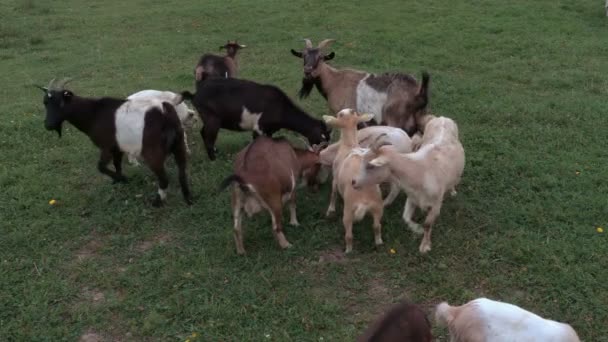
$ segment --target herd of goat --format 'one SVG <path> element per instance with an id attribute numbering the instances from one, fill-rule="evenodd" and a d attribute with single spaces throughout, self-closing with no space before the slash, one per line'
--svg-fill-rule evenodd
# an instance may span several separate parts
<path id="1" fill-rule="evenodd" d="M 281 249 L 291 246 L 284 233 L 282 216 L 283 204 L 289 203 L 290 225 L 299 225 L 296 213 L 296 191 L 299 180 L 311 187 L 318 187 L 324 174 L 331 173 L 331 193 L 326 216 L 334 215 L 337 194 L 343 199 L 342 219 L 346 254 L 353 249 L 352 225 L 368 214 L 372 216 L 375 245 L 383 244 L 381 228 L 384 208 L 392 203 L 401 190 L 408 196 L 402 218 L 411 231 L 424 235 L 418 251 L 425 254 L 431 250 L 431 232 L 447 192 L 454 196 L 464 170 L 465 156 L 456 122 L 448 117 L 431 115 L 428 110 L 430 77 L 425 71 L 419 83 L 412 75 L 401 73 L 376 74 L 352 69 L 337 69 L 325 63 L 335 57 L 335 52 L 327 53 L 331 39 L 322 40 L 316 47 L 306 38 L 303 51 L 290 50 L 293 55 L 303 60 L 304 75 L 299 96 L 304 99 L 315 87 L 327 101 L 330 113 L 319 120 L 302 110 L 280 88 L 238 78 L 237 52 L 246 46 L 230 41 L 222 47 L 227 55 L 204 54 L 194 69 L 195 93 L 148 90 L 137 92 L 124 99 L 80 97 L 66 88 L 67 81 L 51 81 L 47 87 L 37 86 L 44 91 L 45 127 L 62 135 L 62 122 L 67 121 L 87 135 L 100 150 L 98 170 L 112 178 L 113 182 L 127 182 L 122 170 L 123 153 L 136 165 L 142 160 L 157 177 L 158 189 L 152 204 L 159 207 L 166 201 L 168 184 L 165 161 L 172 154 L 178 169 L 178 177 L 184 200 L 193 204 L 186 171 L 189 151 L 186 132 L 200 117 L 203 127 L 200 131 L 209 160 L 216 160 L 215 142 L 220 129 L 252 132 L 253 140 L 236 155 L 233 171 L 221 184 L 222 189 L 232 186 L 231 203 L 235 244 L 238 254 L 244 254 L 242 223 L 243 211 L 249 216 L 266 209 L 271 216 L 273 233 Z M 480 298 L 461 306 L 438 305 L 435 311 L 436 321 L 448 327 L 452 341 L 580 341 L 570 325 L 546 319 L 511 304 Z M 431 326 L 424 312 L 412 303 L 400 303 L 385 314 L 360 337 L 360 341 L 432 341 Z M 282 129 L 293 131 L 305 137 L 304 146 L 297 147 L 284 138 L 272 138 L 273 134 Z M 413 221 L 413 216 L 417 208 L 427 213 L 422 225 Z M 380 184 L 386 184 L 391 190 L 383 199 Z M 339 140 L 330 145 L 332 131 L 339 131 Z M 194 111 L 183 101 L 188 100 L 194 105 Z"/>

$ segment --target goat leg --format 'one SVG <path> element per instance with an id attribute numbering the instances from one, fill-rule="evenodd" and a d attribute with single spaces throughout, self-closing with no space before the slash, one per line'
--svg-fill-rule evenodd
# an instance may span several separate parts
<path id="1" fill-rule="evenodd" d="M 371 212 L 373 217 L 373 225 L 374 235 L 375 245 L 378 246 L 382 245 L 383 243 L 381 232 L 382 228 L 381 224 L 381 220 L 383 213 L 383 206 L 377 205 L 376 205 L 372 208 Z"/>
<path id="2" fill-rule="evenodd" d="M 387 206 L 393 203 L 400 191 L 400 188 L 398 184 L 394 182 L 390 182 L 390 191 L 383 203 L 384 206 Z"/>
<path id="3" fill-rule="evenodd" d="M 406 201 L 405 207 L 404 209 L 403 218 L 405 222 L 408 226 L 414 233 L 421 234 L 423 233 L 423 229 L 421 225 L 413 221 L 412 218 L 415 212 L 416 206 L 412 199 L 408 197 Z"/>
<path id="4" fill-rule="evenodd" d="M 296 210 L 296 200 L 295 189 L 293 189 L 289 200 L 290 218 L 290 225 L 295 226 L 295 227 L 299 226 L 299 223 L 297 219 Z"/>
<path id="5" fill-rule="evenodd" d="M 201 130 L 201 134 L 209 159 L 213 161 L 217 158 L 215 154 L 219 151 L 215 148 L 215 144 L 217 136 L 219 129 L 219 123 L 215 122 L 216 121 L 209 118 Z"/>
<path id="6" fill-rule="evenodd" d="M 113 157 L 112 152 L 109 150 L 102 150 L 100 156 L 100 158 L 97 165 L 98 171 L 102 173 L 103 174 L 107 175 L 113 179 L 113 184 L 117 183 L 121 181 L 121 179 L 116 172 L 112 171 L 108 168 L 108 164 L 109 164 Z"/>
<path id="7" fill-rule="evenodd" d="M 345 231 L 345 253 L 351 253 L 353 248 L 353 235 L 352 231 L 353 225 L 353 208 L 345 203 L 343 211 L 343 224 Z"/>
<path id="8" fill-rule="evenodd" d="M 241 191 L 235 185 L 232 192 L 232 204 L 234 224 L 233 230 L 234 232 L 234 236 L 237 252 L 237 254 L 241 255 L 245 254 L 245 251 L 243 243 L 242 220 L 242 207 L 243 195 Z"/>
<path id="9" fill-rule="evenodd" d="M 335 212 L 335 206 L 337 187 L 337 183 L 335 179 L 332 179 L 332 188 L 330 198 L 330 203 L 326 213 L 326 217 L 331 217 Z"/>
<path id="10" fill-rule="evenodd" d="M 188 183 L 188 179 L 186 171 L 187 161 L 186 143 L 184 139 L 182 139 L 176 143 L 173 148 L 174 150 L 173 152 L 175 161 L 178 168 L 178 176 L 180 185 L 185 202 L 189 205 L 193 205 L 192 196 L 189 187 Z"/>
<path id="11" fill-rule="evenodd" d="M 439 214 L 441 206 L 441 203 L 431 207 L 426 217 L 424 224 L 424 235 L 421 243 L 419 249 L 421 253 L 426 253 L 431 250 L 431 238 L 432 226 Z"/>
<path id="12" fill-rule="evenodd" d="M 158 191 L 152 203 L 153 207 L 159 207 L 163 205 L 165 201 L 167 196 L 166 191 L 168 187 L 169 182 L 164 166 L 164 160 L 161 158 L 148 158 L 147 162 L 151 169 L 157 177 L 158 183 Z"/>
<path id="13" fill-rule="evenodd" d="M 268 210 L 271 216 L 273 233 L 277 241 L 282 249 L 286 249 L 292 247 L 292 246 L 287 240 L 283 232 L 282 221 L 282 205 L 281 200 L 279 195 L 279 198 L 274 198 L 268 203 L 269 207 Z"/>
<path id="14" fill-rule="evenodd" d="M 120 182 L 123 183 L 127 183 L 128 181 L 126 177 L 122 174 L 122 162 L 123 152 L 121 151 L 117 148 L 116 148 L 112 151 L 113 157 L 113 164 L 115 168 L 116 172 L 116 178 L 114 179 L 114 183 Z"/>

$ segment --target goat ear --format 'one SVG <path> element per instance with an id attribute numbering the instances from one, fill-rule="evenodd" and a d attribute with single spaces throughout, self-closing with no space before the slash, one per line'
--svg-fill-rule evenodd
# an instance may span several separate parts
<path id="1" fill-rule="evenodd" d="M 328 124 L 330 124 L 336 120 L 336 118 L 332 116 L 327 115 L 323 115 L 322 117 L 324 121 Z"/>
<path id="2" fill-rule="evenodd" d="M 291 51 L 292 55 L 293 55 L 299 58 L 302 58 L 303 54 L 300 52 L 298 52 L 293 49 L 291 49 Z"/>
<path id="3" fill-rule="evenodd" d="M 335 53 L 333 52 L 332 52 L 327 55 L 326 55 L 323 57 L 324 61 L 328 61 L 333 59 L 335 57 Z"/>
<path id="4" fill-rule="evenodd" d="M 35 85 L 33 86 L 41 90 L 46 93 L 48 92 L 48 88 L 47 87 L 43 87 L 38 85 Z"/>
<path id="5" fill-rule="evenodd" d="M 368 122 L 374 119 L 374 114 L 363 114 L 358 116 L 358 122 Z"/>
<path id="6" fill-rule="evenodd" d="M 64 90 L 62 94 L 62 96 L 65 102 L 69 102 L 72 98 L 73 97 L 73 93 L 72 92 L 68 90 Z"/>
<path id="7" fill-rule="evenodd" d="M 387 164 L 388 161 L 386 157 L 384 156 L 380 156 L 370 161 L 369 164 L 374 166 L 376 167 L 380 167 Z"/>

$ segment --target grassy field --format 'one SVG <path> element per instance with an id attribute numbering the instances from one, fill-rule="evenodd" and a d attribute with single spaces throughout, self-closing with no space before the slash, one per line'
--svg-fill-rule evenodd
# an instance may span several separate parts
<path id="1" fill-rule="evenodd" d="M 388 1 L 352 3 L 344 0 L 294 2 L 274 0 L 244 1 L 65 1 L 0 0 L 0 176 L 0 341 L 74 341 L 86 334 L 107 340 L 142 341 L 352 341 L 380 311 L 401 298 L 409 298 L 429 310 L 443 299 L 458 304 L 483 295 L 514 303 L 546 317 L 571 323 L 584 341 L 608 341 L 608 233 L 598 233 L 597 226 L 608 230 L 608 181 L 606 143 L 608 124 L 608 22 L 601 1 L 496 1 Z M 336 38 L 334 66 L 348 66 L 377 72 L 400 70 L 420 75 L 422 69 L 431 72 L 431 110 L 456 119 L 467 155 L 465 173 L 457 198 L 447 198 L 433 236 L 433 251 L 422 257 L 417 250 L 421 238 L 407 230 L 401 219 L 405 195 L 400 196 L 383 218 L 384 249 L 374 250 L 370 218 L 355 226 L 355 253 L 344 257 L 341 220 L 323 217 L 328 201 L 328 185 L 316 194 L 303 189 L 298 193 L 299 228 L 287 228 L 287 237 L 296 247 L 281 252 L 273 239 L 267 214 L 244 222 L 246 258 L 235 255 L 228 191 L 219 194 L 217 184 L 230 173 L 232 158 L 250 139 L 250 134 L 221 132 L 218 143 L 221 154 L 215 162 L 208 161 L 197 131 L 191 133 L 192 158 L 189 171 L 196 203 L 188 208 L 181 199 L 174 162 L 169 162 L 171 184 L 168 206 L 154 210 L 147 201 L 155 191 L 155 179 L 147 168 L 126 165 L 127 185 L 116 185 L 96 171 L 98 152 L 84 135 L 66 123 L 62 139 L 43 129 L 42 93 L 31 85 L 45 85 L 52 77 L 75 77 L 70 89 L 83 96 L 125 96 L 141 89 L 192 90 L 192 71 L 198 57 L 235 37 L 250 47 L 241 54 L 241 77 L 278 85 L 295 99 L 302 72 L 301 61 L 291 56 L 289 48 L 301 49 L 304 39 Z M 325 101 L 317 93 L 298 104 L 319 117 L 327 112 Z M 446 341 L 446 331 L 435 328 L 437 339 Z"/>

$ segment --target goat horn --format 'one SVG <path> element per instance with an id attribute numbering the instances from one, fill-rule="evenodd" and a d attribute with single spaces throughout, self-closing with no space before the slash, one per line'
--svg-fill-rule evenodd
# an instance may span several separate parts
<path id="1" fill-rule="evenodd" d="M 304 39 L 306 46 L 306 48 L 310 49 L 314 47 L 313 46 L 312 43 L 310 39 Z"/>
<path id="2" fill-rule="evenodd" d="M 67 77 L 69 78 L 65 78 L 59 82 L 59 86 L 61 90 L 63 90 L 67 84 L 73 80 L 74 79 Z"/>
<path id="3" fill-rule="evenodd" d="M 324 48 L 331 43 L 335 41 L 335 39 L 326 39 L 322 41 L 318 44 L 318 49 L 322 49 Z"/>
<path id="4" fill-rule="evenodd" d="M 47 89 L 53 89 L 53 84 L 55 83 L 56 79 L 57 78 L 53 78 L 49 83 L 47 87 Z"/>

